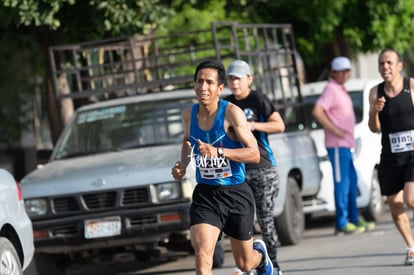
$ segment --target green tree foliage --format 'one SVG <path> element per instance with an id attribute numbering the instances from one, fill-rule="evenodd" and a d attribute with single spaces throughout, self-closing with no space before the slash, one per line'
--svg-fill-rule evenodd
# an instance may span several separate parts
<path id="1" fill-rule="evenodd" d="M 1 104 L 0 113 L 0 145 L 5 145 L 9 147 L 15 145 L 19 141 L 23 131 L 28 130 L 33 122 L 33 111 L 29 103 L 33 100 L 33 93 L 36 83 L 36 77 L 35 68 L 39 68 L 39 60 L 32 50 L 35 46 L 30 36 L 15 29 L 12 33 L 8 28 L 11 15 L 0 8 L 0 31 L 2 34 L 0 37 L 0 69 L 0 100 Z"/>
<path id="2" fill-rule="evenodd" d="M 28 109 L 29 105 L 27 103 L 32 97 L 32 92 L 34 88 L 34 81 L 32 73 L 25 63 L 30 57 L 27 50 L 10 55 L 7 49 L 0 47 L 0 56 L 6 57 L 0 59 L 0 68 L 7 68 L 7 70 L 0 70 L 0 100 L 1 104 L 0 113 L 0 144 L 5 144 L 10 145 L 19 140 L 23 131 L 29 127 L 32 117 L 32 110 Z M 1 44 L 7 36 L 2 36 L 0 39 Z M 24 75 L 27 80 L 22 81 L 20 77 Z M 13 46 L 9 42 L 7 46 Z M 12 40 L 16 41 L 15 36 Z"/>
<path id="3" fill-rule="evenodd" d="M 305 60 L 308 70 L 314 70 L 318 65 L 327 64 L 332 57 L 340 54 L 352 57 L 361 52 L 370 52 L 391 47 L 403 53 L 412 43 L 414 16 L 414 0 L 390 0 L 386 1 L 372 0 L 338 0 L 334 1 L 316 0 L 303 1 L 299 0 L 264 0 L 262 1 L 251 1 L 251 18 L 256 21 L 267 22 L 292 23 L 295 31 L 298 48 Z"/>
<path id="4" fill-rule="evenodd" d="M 10 61 L 25 58 L 29 60 L 25 65 L 34 65 L 28 72 L 38 75 L 45 71 L 45 88 L 48 100 L 47 106 L 51 122 L 53 141 L 59 136 L 62 122 L 59 116 L 58 106 L 52 96 L 47 48 L 53 45 L 96 40 L 116 36 L 147 33 L 156 30 L 159 35 L 169 32 L 181 32 L 209 28 L 212 20 L 232 20 L 249 23 L 291 23 L 294 29 L 298 49 L 304 60 L 307 70 L 308 80 L 315 80 L 326 67 L 332 57 L 338 55 L 354 56 L 360 52 L 377 51 L 388 46 L 403 52 L 411 46 L 413 34 L 414 0 L 338 0 L 334 1 L 318 0 L 259 0 L 79 0 L 2 0 L 0 4 L 2 43 L 8 47 L 2 46 L 1 53 L 9 57 L 3 67 L 11 71 Z M 23 71 L 2 72 L 2 94 L 10 95 L 26 88 L 17 88 L 13 85 L 31 84 L 29 80 L 35 78 L 26 75 Z M 30 34 L 32 41 L 24 43 L 14 42 L 8 35 L 15 38 L 28 39 Z M 39 65 L 36 58 L 42 58 L 43 64 Z M 16 57 L 15 52 L 21 53 Z"/>
<path id="5" fill-rule="evenodd" d="M 61 118 L 59 102 L 55 99 L 52 87 L 48 56 L 48 48 L 55 45 L 96 40 L 109 37 L 151 32 L 166 21 L 171 11 L 167 6 L 160 4 L 160 0 L 30 0 L 3 0 L 0 4 L 0 15 L 8 21 L 4 29 L 12 34 L 17 31 L 30 36 L 33 44 L 37 46 L 36 50 L 30 49 L 30 53 L 37 51 L 35 55 L 39 56 L 43 62 L 42 66 L 44 78 L 46 104 L 48 113 L 49 123 L 51 127 L 52 141 L 56 141 L 63 127 L 63 119 Z M 9 47 L 10 52 L 4 54 L 9 56 L 20 51 L 20 47 Z M 23 74 L 18 74 L 23 80 L 27 77 Z M 36 70 L 36 74 L 42 74 L 41 70 Z"/>
<path id="6" fill-rule="evenodd" d="M 77 42 L 85 40 L 101 39 L 105 37 L 146 32 L 150 31 L 164 23 L 171 11 L 165 6 L 160 4 L 160 0 L 23 0 L 3 0 L 4 7 L 8 7 L 19 15 L 15 19 L 16 24 L 28 27 L 41 28 L 47 28 L 54 31 L 63 32 L 65 35 L 65 43 L 70 42 Z"/>
<path id="7" fill-rule="evenodd" d="M 197 31 L 197 30 L 210 28 L 210 21 L 227 20 L 225 10 L 226 0 L 210 0 L 198 1 L 194 0 L 190 1 L 180 0 L 174 0 L 167 4 L 174 11 L 174 15 L 170 17 L 165 24 L 161 25 L 157 30 L 157 34 L 161 35 L 174 32 L 186 32 Z"/>

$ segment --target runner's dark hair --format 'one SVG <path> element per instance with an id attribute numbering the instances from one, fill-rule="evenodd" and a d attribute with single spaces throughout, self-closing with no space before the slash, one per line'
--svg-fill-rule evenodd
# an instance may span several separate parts
<path id="1" fill-rule="evenodd" d="M 216 69 L 218 72 L 218 85 L 221 85 L 225 83 L 226 76 L 225 72 L 225 68 L 223 64 L 217 61 L 213 60 L 205 60 L 198 64 L 194 76 L 194 81 L 196 81 L 197 76 L 198 72 L 202 69 L 210 68 L 211 69 Z"/>

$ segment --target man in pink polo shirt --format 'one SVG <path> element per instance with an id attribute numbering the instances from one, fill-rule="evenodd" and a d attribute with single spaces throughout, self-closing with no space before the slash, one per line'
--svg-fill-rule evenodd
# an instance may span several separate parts
<path id="1" fill-rule="evenodd" d="M 368 226 L 373 226 L 360 219 L 356 201 L 358 191 L 357 182 L 357 174 L 353 162 L 351 149 L 355 146 L 354 130 L 355 126 L 355 117 L 352 100 L 344 85 L 350 78 L 351 63 L 349 59 L 341 56 L 333 59 L 331 63 L 331 77 L 314 107 L 312 113 L 316 120 L 321 124 L 324 129 L 325 137 L 325 144 L 333 170 L 334 184 L 334 193 L 336 212 L 336 217 L 335 234 L 338 235 L 358 233 L 364 232 Z"/>

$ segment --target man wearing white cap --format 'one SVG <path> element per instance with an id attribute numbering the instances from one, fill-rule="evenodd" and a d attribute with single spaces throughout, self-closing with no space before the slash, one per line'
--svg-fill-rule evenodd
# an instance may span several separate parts
<path id="1" fill-rule="evenodd" d="M 321 95 L 316 102 L 312 113 L 316 120 L 321 124 L 324 129 L 325 135 L 325 144 L 333 170 L 334 188 L 334 193 L 336 212 L 336 216 L 335 235 L 341 235 L 346 234 L 361 233 L 375 224 L 368 223 L 360 219 L 356 201 L 358 192 L 357 185 L 357 174 L 353 162 L 351 148 L 355 147 L 354 129 L 355 127 L 355 117 L 352 100 L 347 91 L 344 85 L 350 78 L 351 62 L 347 57 L 340 56 L 333 59 L 331 63 L 331 77 L 328 82 Z"/>
<path id="2" fill-rule="evenodd" d="M 251 188 L 255 197 L 256 211 L 256 217 L 261 228 L 263 240 L 267 248 L 267 251 L 273 265 L 274 275 L 280 275 L 281 273 L 279 265 L 277 261 L 277 234 L 274 223 L 273 212 L 279 188 L 279 177 L 274 156 L 269 144 L 267 134 L 272 133 L 283 132 L 285 129 L 285 125 L 279 113 L 276 109 L 274 105 L 267 96 L 258 91 L 251 90 L 250 86 L 253 81 L 253 74 L 249 65 L 244 60 L 236 60 L 229 65 L 227 72 L 227 85 L 233 94 L 225 98 L 225 99 L 239 106 L 244 112 L 251 130 L 256 138 L 259 147 L 260 155 L 260 162 L 254 164 L 250 163 L 246 164 L 246 181 Z"/>

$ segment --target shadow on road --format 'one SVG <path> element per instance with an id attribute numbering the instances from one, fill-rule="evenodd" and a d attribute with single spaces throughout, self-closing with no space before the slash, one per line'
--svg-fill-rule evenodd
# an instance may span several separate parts
<path id="1" fill-rule="evenodd" d="M 75 263 L 68 267 L 67 272 L 68 275 L 86 275 L 97 274 L 102 275 L 125 274 L 123 275 L 132 274 L 144 274 L 148 275 L 153 274 L 162 274 L 168 272 L 145 272 L 146 269 L 150 269 L 161 265 L 170 264 L 178 260 L 181 257 L 175 256 L 164 257 L 166 256 L 157 259 L 153 259 L 145 261 L 140 261 L 133 257 L 131 257 L 129 261 L 122 262 L 118 261 L 102 262 L 98 260 L 78 265 Z M 186 272 L 190 270 L 185 269 L 180 270 L 176 270 L 177 274 L 180 274 L 180 272 Z M 142 272 L 136 273 L 139 271 L 144 271 Z"/>

